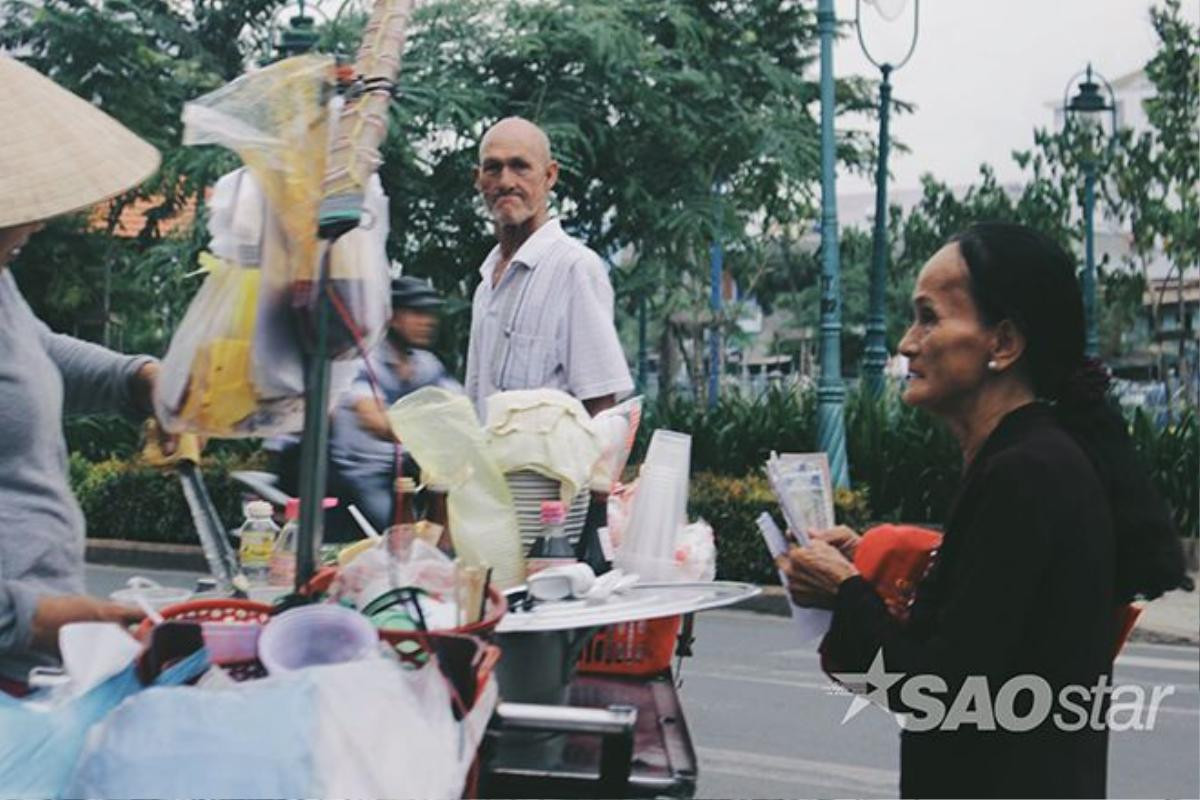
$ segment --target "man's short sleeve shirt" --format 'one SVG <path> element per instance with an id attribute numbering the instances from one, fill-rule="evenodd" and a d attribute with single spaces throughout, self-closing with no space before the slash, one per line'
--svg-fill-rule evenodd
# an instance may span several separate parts
<path id="1" fill-rule="evenodd" d="M 493 249 L 481 267 L 482 280 L 474 296 L 466 381 L 467 392 L 482 419 L 485 399 L 497 391 L 540 388 L 560 389 L 582 400 L 632 391 L 633 383 L 614 325 L 614 296 L 605 265 L 597 254 L 564 232 L 556 219 L 545 222 L 517 251 L 497 286 L 492 287 L 492 272 L 500 256 L 499 247 Z"/>

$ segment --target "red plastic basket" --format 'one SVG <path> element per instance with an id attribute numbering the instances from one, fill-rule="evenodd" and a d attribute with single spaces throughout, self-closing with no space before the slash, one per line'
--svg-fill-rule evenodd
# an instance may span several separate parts
<path id="1" fill-rule="evenodd" d="M 242 599 L 226 598 L 214 598 L 188 601 L 163 608 L 159 612 L 164 619 L 210 623 L 249 624 L 265 624 L 270 618 L 271 606 L 260 602 Z M 147 617 L 138 627 L 136 635 L 139 640 L 145 641 L 155 623 Z"/>
<path id="2" fill-rule="evenodd" d="M 611 625 L 599 631 L 584 649 L 577 664 L 577 669 L 580 673 L 640 676 L 653 674 L 669 668 L 675 649 L 677 636 L 681 625 L 681 616 L 676 616 Z"/>

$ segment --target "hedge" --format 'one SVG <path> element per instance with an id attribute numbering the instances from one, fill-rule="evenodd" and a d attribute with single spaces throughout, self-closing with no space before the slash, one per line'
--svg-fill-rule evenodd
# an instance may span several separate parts
<path id="1" fill-rule="evenodd" d="M 172 472 L 152 468 L 136 460 L 124 460 L 114 457 L 97 462 L 89 461 L 77 453 L 72 453 L 70 460 L 70 482 L 86 517 L 88 536 L 165 543 L 198 543 L 197 534 L 177 476 Z M 266 461 L 263 455 L 246 456 L 218 454 L 204 457 L 199 467 L 206 487 L 221 518 L 227 526 L 234 527 L 241 522 L 243 489 L 228 477 L 230 471 L 245 469 L 262 469 Z"/>

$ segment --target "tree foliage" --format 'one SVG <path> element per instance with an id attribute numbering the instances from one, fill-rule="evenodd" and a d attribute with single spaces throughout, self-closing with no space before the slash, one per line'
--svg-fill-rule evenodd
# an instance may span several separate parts
<path id="1" fill-rule="evenodd" d="M 159 148 L 164 160 L 158 173 L 141 186 L 107 203 L 97 219 L 86 213 L 57 219 L 24 250 L 13 269 L 31 306 L 51 327 L 98 339 L 112 325 L 122 332 L 110 340 L 127 348 L 161 352 L 171 329 L 199 282 L 184 280 L 204 240 L 188 225 L 177 236 L 163 236 L 162 224 L 190 205 L 202 209 L 205 189 L 237 161 L 219 149 L 182 148 L 180 115 L 185 102 L 216 87 L 240 73 L 250 54 L 261 48 L 261 34 L 281 0 L 169 3 L 158 0 L 43 0 L 5 0 L 0 6 L 0 45 L 79 96 L 87 98 Z M 123 209 L 136 200 L 148 201 L 142 228 L 113 237 Z"/>
<path id="2" fill-rule="evenodd" d="M 603 255 L 625 265 L 613 275 L 622 311 L 632 315 L 638 302 L 649 300 L 652 316 L 660 319 L 707 304 L 707 250 L 714 238 L 724 242 L 729 269 L 742 278 L 761 268 L 756 239 L 763 232 L 813 218 L 819 155 L 816 84 L 810 76 L 815 46 L 815 14 L 801 3 L 766 0 L 566 0 L 510 3 L 499 8 L 478 1 L 430 4 L 419 12 L 406 53 L 394 130 L 385 153 L 384 183 L 393 189 L 392 239 L 397 255 L 413 273 L 430 276 L 441 288 L 465 300 L 477 280 L 476 267 L 493 242 L 470 181 L 478 140 L 486 126 L 511 113 L 528 117 L 547 129 L 562 169 L 555 202 L 567 226 Z M 866 136 L 846 133 L 839 144 L 843 164 L 864 167 L 871 151 Z M 866 83 L 854 79 L 839 87 L 843 112 L 870 107 Z"/>

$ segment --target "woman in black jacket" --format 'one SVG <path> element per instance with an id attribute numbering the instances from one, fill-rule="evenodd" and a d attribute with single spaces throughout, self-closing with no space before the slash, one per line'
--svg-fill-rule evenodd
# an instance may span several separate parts
<path id="1" fill-rule="evenodd" d="M 964 456 L 964 476 L 932 568 L 919 585 L 907 621 L 898 620 L 850 562 L 859 538 L 845 527 L 814 534 L 811 545 L 794 549 L 781 561 L 796 601 L 835 609 L 821 652 L 840 672 L 866 673 L 880 651 L 886 672 L 937 677 L 943 710 L 962 692 L 986 687 L 986 705 L 1012 713 L 996 727 L 976 720 L 919 731 L 932 717 L 912 716 L 901 738 L 901 794 L 907 797 L 1097 797 L 1105 794 L 1107 738 L 1103 693 L 1068 695 L 1083 714 L 1061 703 L 1063 688 L 1110 685 L 1118 606 L 1138 596 L 1150 598 L 1186 583 L 1182 555 L 1166 509 L 1135 459 L 1123 421 L 1106 400 L 1107 375 L 1098 363 L 1084 358 L 1084 313 L 1072 260 L 1060 246 L 1027 227 L 991 222 L 970 227 L 937 252 L 922 269 L 913 296 L 914 320 L 899 347 L 911 364 L 903 401 L 930 411 L 952 428 Z M 1010 689 L 1030 680 L 1048 685 L 1051 707 L 1042 713 L 1031 689 L 1000 698 L 1007 681 Z M 894 707 L 914 713 L 917 707 L 899 681 L 888 690 Z"/>

